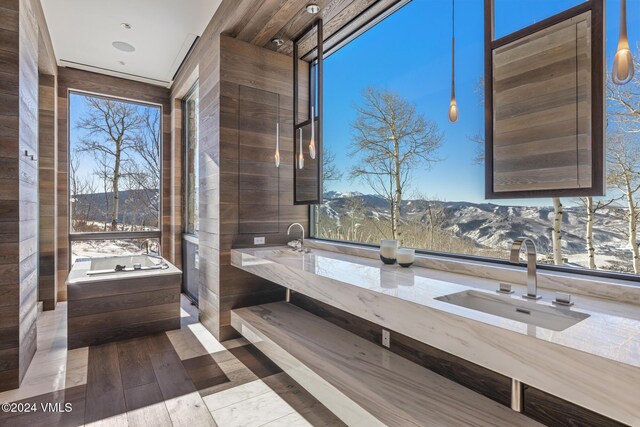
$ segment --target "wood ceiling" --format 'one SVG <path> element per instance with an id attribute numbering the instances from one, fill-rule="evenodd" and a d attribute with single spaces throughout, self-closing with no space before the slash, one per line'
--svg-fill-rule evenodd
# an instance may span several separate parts
<path id="1" fill-rule="evenodd" d="M 300 58 L 313 52 L 316 42 L 315 29 L 309 30 L 315 20 L 322 17 L 324 26 L 325 51 L 329 52 L 347 38 L 372 21 L 384 15 L 388 11 L 408 2 L 408 0 L 311 0 L 307 1 L 297 0 L 265 0 L 263 1 L 254 1 L 245 9 L 239 25 L 234 25 L 232 30 L 226 32 L 226 34 L 237 39 L 291 56 L 293 48 L 293 40 L 305 35 L 300 41 Z M 320 6 L 321 10 L 317 15 L 308 14 L 306 7 L 309 3 L 314 3 Z M 281 46 L 277 46 L 271 41 L 275 38 L 281 38 L 284 42 Z"/>

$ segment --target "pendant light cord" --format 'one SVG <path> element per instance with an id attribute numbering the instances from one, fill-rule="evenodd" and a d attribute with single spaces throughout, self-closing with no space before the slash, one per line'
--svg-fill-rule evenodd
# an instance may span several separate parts
<path id="1" fill-rule="evenodd" d="M 455 77 L 455 0 L 452 0 L 452 74 L 451 78 L 452 82 L 452 99 L 455 95 L 455 81 L 454 83 Z"/>
<path id="2" fill-rule="evenodd" d="M 455 33 L 455 0 L 452 0 L 452 34 L 454 37 Z"/>

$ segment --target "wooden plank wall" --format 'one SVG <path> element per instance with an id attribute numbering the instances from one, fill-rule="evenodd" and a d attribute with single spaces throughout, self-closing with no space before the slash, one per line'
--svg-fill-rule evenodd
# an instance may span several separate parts
<path id="1" fill-rule="evenodd" d="M 0 390 L 12 389 L 18 386 L 26 371 L 36 350 L 37 284 L 37 220 L 38 96 L 38 31 L 32 0 L 12 0 L 3 2 L 0 8 L 0 36 L 3 42 L 0 46 L 1 67 L 0 106 Z M 25 149 L 29 151 L 29 158 L 24 155 Z"/>
<path id="2" fill-rule="evenodd" d="M 219 116 L 220 106 L 219 93 L 220 89 L 219 73 L 220 55 L 219 46 L 220 40 L 218 36 L 209 41 L 216 48 L 211 56 L 202 58 L 199 68 L 199 189 L 199 237 L 200 276 L 199 299 L 200 319 L 204 326 L 215 336 L 220 340 L 220 289 L 221 285 L 220 262 L 220 176 L 219 172 L 220 160 L 220 120 Z"/>
<path id="3" fill-rule="evenodd" d="M 237 103 L 240 85 L 280 94 L 280 107 L 282 111 L 292 111 L 292 58 L 230 38 L 238 35 L 253 19 L 260 4 L 246 0 L 236 1 L 223 1 L 189 58 L 185 62 L 172 87 L 172 99 L 178 99 L 184 95 L 193 82 L 194 72 L 199 80 L 200 106 L 200 231 L 199 235 L 200 281 L 199 301 L 201 322 L 219 339 L 226 339 L 236 334 L 229 324 L 231 308 L 261 303 L 283 297 L 283 291 L 275 285 L 247 274 L 230 266 L 230 248 L 253 245 L 253 235 L 238 233 L 238 164 Z M 293 161 L 291 132 L 292 118 L 283 113 L 281 119 L 283 137 L 281 147 L 281 166 L 279 181 L 279 223 L 277 232 L 267 236 L 267 244 L 281 244 L 287 241 L 286 230 L 290 222 L 301 222 L 308 228 L 308 208 L 304 206 L 293 207 Z M 269 16 L 274 23 L 269 30 L 275 33 L 286 25 L 282 18 L 292 13 L 292 9 L 304 10 L 304 5 L 292 3 L 278 11 L 275 3 L 269 3 L 272 12 L 261 10 L 262 16 Z M 296 28 L 314 19 L 295 10 L 292 17 L 300 15 L 296 22 Z"/>
<path id="4" fill-rule="evenodd" d="M 239 85 L 279 93 L 281 110 L 292 109 L 292 105 L 286 106 L 292 95 L 292 64 L 291 53 L 292 39 L 306 30 L 315 19 L 322 17 L 324 21 L 324 39 L 336 35 L 328 45 L 335 44 L 341 37 L 336 34 L 341 29 L 352 29 L 398 2 L 397 0 L 319 0 L 322 12 L 316 16 L 306 13 L 304 3 L 293 0 L 256 2 L 251 0 L 223 0 L 192 52 L 181 68 L 172 87 L 172 101 L 179 100 L 191 86 L 195 74 L 199 81 L 200 111 L 200 212 L 199 252 L 200 256 L 200 285 L 199 300 L 201 322 L 220 340 L 236 335 L 229 324 L 231 308 L 266 302 L 283 293 L 274 285 L 240 271 L 230 266 L 230 247 L 247 247 L 253 244 L 253 234 L 238 234 L 238 172 L 237 101 Z M 267 235 L 267 244 L 280 244 L 287 241 L 286 228 L 292 222 L 302 222 L 308 230 L 308 208 L 304 206 L 293 206 L 293 163 L 291 131 L 286 124 L 280 128 L 290 134 L 283 139 L 279 183 L 279 232 Z M 270 42 L 273 37 L 282 37 L 286 43 L 279 47 Z M 304 40 L 304 48 L 313 42 Z M 174 102 L 174 108 L 180 108 L 179 102 Z M 307 38 L 315 40 L 312 32 Z M 269 51 L 277 50 L 283 53 L 277 54 Z"/>
<path id="5" fill-rule="evenodd" d="M 0 89 L 0 268 L 0 390 L 15 388 L 19 382 L 18 369 L 19 279 L 18 259 L 19 255 L 19 196 L 18 175 L 19 137 L 19 84 L 18 80 L 19 68 L 19 0 L 4 1 L 0 10 L 0 33 L 2 40 L 0 48 L 2 83 Z"/>
<path id="6" fill-rule="evenodd" d="M 56 165 L 57 155 L 56 112 L 57 99 L 56 95 L 57 77 L 52 75 L 40 74 L 39 81 L 39 185 L 39 300 L 43 302 L 44 310 L 55 310 L 57 299 L 56 257 L 57 249 L 57 226 L 56 207 L 57 199 L 56 186 L 57 180 Z"/>
<path id="7" fill-rule="evenodd" d="M 591 78 L 589 70 L 590 58 L 590 14 L 584 14 L 575 19 L 560 23 L 532 36 L 513 42 L 494 51 L 493 88 L 494 92 L 493 183 L 495 192 L 582 188 L 592 186 L 591 161 Z"/>
<path id="8" fill-rule="evenodd" d="M 179 160 L 172 160 L 174 152 L 172 147 L 171 128 L 171 107 L 168 89 L 158 86 L 69 68 L 59 67 L 58 72 L 58 200 L 57 206 L 58 230 L 58 300 L 67 300 L 67 294 L 65 282 L 69 271 L 69 249 L 68 241 L 69 229 L 68 206 L 68 180 L 67 173 L 69 152 L 68 147 L 68 90 L 84 91 L 114 97 L 118 97 L 161 105 L 163 110 L 162 125 L 163 129 L 162 140 L 162 179 L 163 183 L 162 206 L 162 242 L 163 256 L 177 266 L 181 266 L 180 239 L 176 240 L 173 229 L 180 226 L 181 217 L 174 217 L 175 209 L 173 191 L 177 172 L 173 169 L 179 167 Z"/>
<path id="9" fill-rule="evenodd" d="M 183 185 L 182 172 L 183 174 L 183 156 L 184 151 L 182 145 L 182 117 L 181 102 L 174 99 L 170 101 L 172 107 L 170 111 L 172 128 L 170 129 L 171 135 L 170 145 L 172 154 L 171 175 L 171 227 L 170 231 L 171 237 L 171 247 L 166 250 L 173 251 L 171 255 L 175 265 L 182 270 L 183 251 L 182 234 L 184 226 L 183 221 L 184 210 L 182 189 Z"/>
<path id="10" fill-rule="evenodd" d="M 181 109 L 180 99 L 185 95 L 197 78 L 199 82 L 199 104 L 200 108 L 199 127 L 199 161 L 200 165 L 199 224 L 200 283 L 199 296 L 200 320 L 210 332 L 220 339 L 220 306 L 219 302 L 220 286 L 220 222 L 219 175 L 220 153 L 219 145 L 220 131 L 220 32 L 237 32 L 238 24 L 248 12 L 254 8 L 255 2 L 248 0 L 223 0 L 223 1 L 192 52 L 183 65 L 172 86 L 171 98 L 175 109 Z M 175 119 L 181 114 L 177 112 L 174 115 L 174 135 L 181 135 L 181 130 Z M 181 138 L 176 143 L 182 143 Z"/>
<path id="11" fill-rule="evenodd" d="M 20 342 L 19 379 L 23 378 L 36 350 L 36 331 L 38 288 L 38 138 L 39 77 L 38 72 L 38 26 L 35 12 L 36 0 L 20 0 L 20 70 L 19 83 L 20 102 L 19 113 L 20 117 L 19 140 L 20 154 L 27 152 L 34 157 L 21 156 L 19 164 L 20 185 L 20 250 L 19 254 L 20 268 L 20 311 L 19 338 Z"/>
<path id="12" fill-rule="evenodd" d="M 232 90 L 239 89 L 239 98 L 237 102 L 238 118 L 237 126 L 238 150 L 237 156 L 238 160 L 238 234 L 270 234 L 279 232 L 279 168 L 275 166 L 274 154 L 276 142 L 276 129 L 279 115 L 283 120 L 281 141 L 284 149 L 292 146 L 290 125 L 285 126 L 293 111 L 279 107 L 279 94 L 238 84 Z"/>
<path id="13" fill-rule="evenodd" d="M 43 310 L 55 310 L 57 299 L 57 254 L 58 248 L 56 208 L 57 204 L 57 154 L 58 150 L 57 127 L 57 65 L 54 50 L 40 1 L 35 1 L 34 7 L 38 28 L 39 108 L 39 139 L 38 143 L 39 157 L 38 165 L 39 181 L 38 185 L 39 197 L 39 264 L 38 287 L 38 300 L 43 302 Z"/>
<path id="14" fill-rule="evenodd" d="M 66 301 L 67 297 L 65 280 L 66 281 L 70 268 L 69 261 L 69 241 L 68 237 L 69 231 L 68 202 L 69 198 L 68 191 L 68 155 L 67 122 L 68 118 L 67 111 L 68 106 L 67 101 L 67 91 L 61 88 L 61 84 L 60 73 L 58 75 L 57 98 L 57 140 L 58 138 L 56 173 L 57 180 L 56 185 L 56 215 L 57 221 L 56 225 L 57 239 L 56 279 L 57 285 L 57 297 L 58 301 Z M 59 68 L 58 73 L 63 69 Z"/>
<path id="15" fill-rule="evenodd" d="M 222 339 L 234 333 L 229 324 L 230 309 L 284 298 L 283 288 L 230 266 L 230 248 L 253 246 L 253 236 L 262 234 L 241 234 L 239 228 L 240 209 L 260 209 L 254 205 L 240 205 L 239 200 L 239 183 L 251 179 L 251 175 L 261 171 L 256 168 L 240 168 L 241 164 L 251 163 L 263 153 L 266 159 L 272 159 L 275 151 L 275 133 L 271 131 L 271 138 L 255 139 L 257 144 L 252 150 L 245 146 L 240 150 L 239 133 L 249 130 L 241 128 L 238 118 L 244 114 L 239 110 L 241 87 L 246 91 L 251 89 L 269 92 L 279 95 L 280 112 L 281 162 L 278 172 L 278 209 L 262 210 L 261 217 L 244 215 L 243 228 L 249 230 L 267 223 L 273 224 L 275 233 L 266 234 L 267 244 L 281 244 L 290 240 L 286 233 L 288 226 L 294 222 L 301 222 L 308 230 L 308 206 L 293 206 L 293 86 L 293 65 L 291 57 L 273 52 L 226 36 L 221 36 L 220 132 L 220 292 L 218 296 L 221 322 L 220 332 Z M 275 126 L 266 122 L 259 125 L 265 129 L 258 128 L 250 129 L 257 134 L 270 132 Z M 274 162 L 262 162 L 260 167 L 276 169 Z M 256 189 L 267 191 L 265 180 L 262 188 Z"/>

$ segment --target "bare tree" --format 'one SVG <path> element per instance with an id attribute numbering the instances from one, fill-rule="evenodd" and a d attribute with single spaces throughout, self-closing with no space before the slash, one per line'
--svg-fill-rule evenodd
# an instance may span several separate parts
<path id="1" fill-rule="evenodd" d="M 482 165 L 485 161 L 485 136 L 479 132 L 471 136 L 466 137 L 475 144 L 475 154 L 473 159 L 473 163 Z M 474 91 L 478 94 L 479 98 L 479 102 L 480 106 L 484 107 L 485 97 L 485 83 L 484 78 L 480 78 L 480 80 L 476 83 Z"/>
<path id="2" fill-rule="evenodd" d="M 92 231 L 88 224 L 92 217 L 92 212 L 94 208 L 94 200 L 92 195 L 96 193 L 96 187 L 95 180 L 87 176 L 83 176 L 80 170 L 81 159 L 78 153 L 71 152 L 69 161 L 70 185 L 69 189 L 71 202 L 71 222 L 74 231 Z"/>
<path id="3" fill-rule="evenodd" d="M 607 107 L 607 118 L 616 126 L 618 130 L 624 133 L 640 133 L 640 106 L 638 103 L 638 95 L 640 92 L 640 63 L 634 61 L 635 72 L 631 81 L 624 85 L 618 85 L 613 83 L 609 75 L 606 80 Z M 640 53 L 638 48 L 633 56 L 637 58 Z"/>
<path id="4" fill-rule="evenodd" d="M 552 247 L 554 264 L 559 265 L 563 264 L 562 247 L 562 240 L 561 236 L 562 232 L 563 206 L 559 197 L 552 198 L 554 210 L 554 215 L 552 231 Z"/>
<path id="5" fill-rule="evenodd" d="M 628 225 L 627 234 L 629 247 L 632 253 L 633 261 L 633 267 L 635 274 L 640 273 L 640 250 L 638 246 L 637 227 L 640 211 L 637 198 L 637 194 L 640 189 L 640 146 L 634 135 L 622 132 L 611 135 L 608 139 L 607 159 L 608 167 L 608 174 L 607 178 L 609 185 L 617 189 L 625 197 L 627 204 L 627 221 Z"/>
<path id="6" fill-rule="evenodd" d="M 619 191 L 627 201 L 627 231 L 628 241 L 633 258 L 633 268 L 635 273 L 640 273 L 640 252 L 637 239 L 637 224 L 640 213 L 638 208 L 637 193 L 640 188 L 640 144 L 636 138 L 640 131 L 640 106 L 638 102 L 638 95 L 640 91 L 640 65 L 636 61 L 634 78 L 625 85 L 612 84 L 611 79 L 607 78 L 607 112 L 610 119 L 609 127 L 613 129 L 607 140 L 608 184 Z M 640 54 L 639 48 L 634 55 Z"/>
<path id="7" fill-rule="evenodd" d="M 342 179 L 343 174 L 336 165 L 335 162 L 336 157 L 332 150 L 328 147 L 323 147 L 323 167 L 322 171 L 323 175 L 323 181 L 336 181 Z"/>
<path id="8" fill-rule="evenodd" d="M 360 161 L 355 164 L 351 171 L 351 177 L 362 179 L 379 195 L 387 200 L 390 207 L 391 233 L 393 238 L 402 241 L 401 220 L 401 206 L 404 192 L 407 188 L 414 169 L 419 165 L 426 167 L 439 160 L 434 156 L 443 139 L 443 135 L 434 121 L 426 119 L 423 114 L 417 112 L 415 105 L 393 91 L 369 87 L 362 93 L 362 102 L 356 106 L 357 117 L 351 126 L 354 134 L 351 146 L 351 155 L 360 155 Z"/>
<path id="9" fill-rule="evenodd" d="M 80 151 L 92 153 L 96 156 L 105 155 L 113 166 L 113 173 L 111 177 L 111 185 L 113 193 L 113 198 L 111 218 L 111 230 L 117 230 L 119 207 L 119 185 L 123 167 L 124 153 L 135 149 L 138 137 L 138 132 L 144 123 L 144 118 L 139 112 L 139 106 L 134 104 L 106 98 L 96 97 L 86 97 L 85 100 L 87 108 L 86 113 L 77 124 L 78 128 L 84 130 L 85 134 L 80 143 Z"/>
<path id="10" fill-rule="evenodd" d="M 425 199 L 427 203 L 427 214 L 429 230 L 429 249 L 436 249 L 435 238 L 436 232 L 440 232 L 442 230 L 446 216 L 443 206 L 440 206 L 432 201 Z"/>
<path id="11" fill-rule="evenodd" d="M 347 216 L 350 221 L 350 226 L 345 231 L 347 240 L 352 241 L 360 241 L 362 236 L 358 235 L 361 231 L 362 226 L 361 222 L 364 218 L 365 208 L 362 197 L 356 194 L 352 194 L 346 198 L 345 206 L 347 211 Z"/>
<path id="12" fill-rule="evenodd" d="M 588 269 L 597 269 L 595 258 L 594 229 L 594 225 L 596 217 L 596 214 L 611 205 L 619 199 L 598 200 L 594 200 L 593 197 L 582 197 L 577 200 L 586 209 L 586 226 L 585 235 L 588 259 Z"/>
<path id="13" fill-rule="evenodd" d="M 104 217 L 104 222 L 103 231 L 107 231 L 109 222 L 108 220 L 109 212 L 109 207 L 113 197 L 109 197 L 112 187 L 111 187 L 113 172 L 113 168 L 109 161 L 108 155 L 104 153 L 97 153 L 96 162 L 93 173 L 103 185 L 102 192 L 104 199 L 104 205 L 105 209 L 102 213 Z"/>
<path id="14" fill-rule="evenodd" d="M 143 123 L 140 130 L 136 136 L 135 151 L 138 155 L 135 162 L 130 162 L 127 166 L 127 174 L 130 178 L 130 188 L 135 190 L 135 197 L 141 199 L 138 207 L 145 213 L 141 218 L 145 218 L 149 216 L 158 217 L 160 204 L 159 194 L 161 174 L 160 146 L 161 142 L 160 127 L 160 115 L 159 110 L 148 108 L 142 113 L 143 119 Z"/>
<path id="15" fill-rule="evenodd" d="M 82 186 L 81 179 L 79 175 L 80 160 L 77 154 L 74 153 L 70 155 L 69 164 L 69 169 L 70 177 L 69 181 L 70 187 L 69 189 L 71 202 L 71 223 L 74 231 L 79 231 L 78 217 L 77 210 L 78 212 L 79 196 L 82 191 Z"/>
<path id="16" fill-rule="evenodd" d="M 485 161 L 485 137 L 479 133 L 467 137 L 468 139 L 476 144 L 474 149 L 475 153 L 474 155 L 473 162 L 475 164 L 483 165 Z"/>

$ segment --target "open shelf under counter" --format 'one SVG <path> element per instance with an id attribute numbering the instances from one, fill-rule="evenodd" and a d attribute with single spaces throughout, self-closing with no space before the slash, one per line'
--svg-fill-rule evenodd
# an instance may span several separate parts
<path id="1" fill-rule="evenodd" d="M 314 249 L 310 254 L 295 253 L 284 247 L 232 249 L 232 265 L 314 299 L 434 347 L 623 423 L 633 425 L 640 425 L 640 412 L 636 405 L 640 381 L 640 307 L 582 296 L 575 297 L 576 304 L 571 310 L 588 314 L 587 318 L 561 331 L 556 331 L 436 300 L 443 296 L 469 290 L 492 293 L 499 287 L 496 281 L 416 267 L 406 269 L 395 265 L 387 266 L 374 259 Z M 541 289 L 543 299 L 536 303 L 549 306 L 554 293 Z M 517 298 L 526 288 L 515 285 L 512 298 Z"/>

